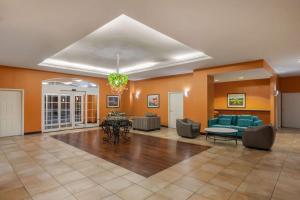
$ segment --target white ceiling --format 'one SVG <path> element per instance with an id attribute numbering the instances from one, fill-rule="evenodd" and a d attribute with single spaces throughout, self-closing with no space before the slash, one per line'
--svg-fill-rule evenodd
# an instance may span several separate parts
<path id="1" fill-rule="evenodd" d="M 227 73 L 214 74 L 214 81 L 217 82 L 222 82 L 239 81 L 249 80 L 258 79 L 266 79 L 271 77 L 273 75 L 264 69 L 260 68 L 259 69 L 255 69 L 239 71 Z"/>
<path id="2" fill-rule="evenodd" d="M 213 58 L 204 61 L 149 71 L 130 75 L 132 79 L 148 78 L 157 76 L 191 72 L 195 68 L 227 64 L 258 59 L 266 59 L 280 75 L 300 75 L 300 41 L 299 37 L 300 29 L 300 0 L 250 0 L 228 0 L 224 1 L 216 0 L 154 0 L 150 1 L 144 0 L 128 0 L 124 1 L 110 0 L 87 0 L 83 1 L 71 0 L 50 1 L 42 0 L 28 0 L 24 1 L 14 0 L 0 0 L 0 65 L 16 66 L 55 71 L 69 72 L 64 69 L 54 69 L 50 67 L 44 68 L 37 65 L 44 60 L 54 55 L 122 14 L 126 15 L 180 42 L 193 49 L 204 52 Z M 77 74 L 90 74 L 86 72 L 70 72 Z"/>
<path id="3" fill-rule="evenodd" d="M 196 62 L 207 59 L 211 59 L 205 53 L 195 50 L 129 17 L 125 15 L 121 15 L 104 25 L 88 35 L 65 48 L 38 65 L 47 67 L 62 68 L 65 70 L 73 70 L 106 75 L 118 69 L 123 73 L 131 74 L 133 79 L 135 73 L 164 68 L 185 63 Z"/>

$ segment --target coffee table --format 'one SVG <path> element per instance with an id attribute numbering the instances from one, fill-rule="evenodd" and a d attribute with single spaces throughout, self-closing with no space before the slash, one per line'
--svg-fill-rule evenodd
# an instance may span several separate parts
<path id="1" fill-rule="evenodd" d="M 237 141 L 238 137 L 237 135 L 238 131 L 234 129 L 226 128 L 217 128 L 211 127 L 213 128 L 205 128 L 206 136 L 206 141 L 209 138 L 214 138 L 214 144 L 216 140 L 220 140 L 225 141 L 235 140 L 237 145 Z"/>

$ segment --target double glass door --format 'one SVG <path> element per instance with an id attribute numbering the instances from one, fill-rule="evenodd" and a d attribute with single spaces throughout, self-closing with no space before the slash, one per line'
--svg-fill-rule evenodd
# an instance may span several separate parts
<path id="1" fill-rule="evenodd" d="M 43 132 L 61 130 L 67 129 L 84 127 L 97 124 L 97 95 L 87 95 L 77 92 L 72 93 L 60 94 L 44 94 L 43 101 L 44 108 L 43 109 Z M 90 101 L 91 97 L 96 103 L 91 104 Z"/>

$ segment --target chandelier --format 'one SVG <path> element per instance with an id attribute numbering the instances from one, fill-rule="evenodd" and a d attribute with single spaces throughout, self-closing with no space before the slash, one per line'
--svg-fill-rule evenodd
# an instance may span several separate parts
<path id="1" fill-rule="evenodd" d="M 110 86 L 111 90 L 114 94 L 121 95 L 126 89 L 127 91 L 128 75 L 121 73 L 119 73 L 119 67 L 120 57 L 118 52 L 117 57 L 117 72 L 111 73 L 108 76 L 108 83 Z"/>

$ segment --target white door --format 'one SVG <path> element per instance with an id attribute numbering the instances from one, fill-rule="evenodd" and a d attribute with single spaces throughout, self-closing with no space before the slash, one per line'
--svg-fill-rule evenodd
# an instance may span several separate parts
<path id="1" fill-rule="evenodd" d="M 291 128 L 300 128 L 300 93 L 282 93 L 282 114 L 281 112 L 282 120 L 282 127 Z"/>
<path id="2" fill-rule="evenodd" d="M 169 118 L 168 127 L 171 128 L 176 128 L 176 119 L 182 119 L 183 117 L 183 93 L 169 93 Z"/>
<path id="3" fill-rule="evenodd" d="M 20 91 L 8 90 L 0 90 L 0 137 L 7 136 L 21 135 L 23 134 L 22 125 L 22 92 Z"/>

